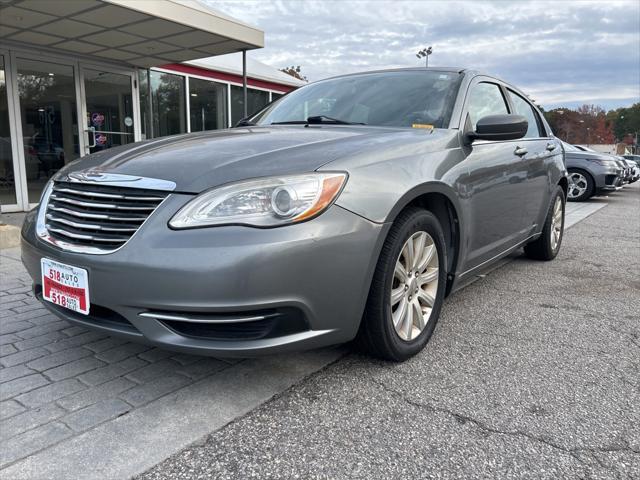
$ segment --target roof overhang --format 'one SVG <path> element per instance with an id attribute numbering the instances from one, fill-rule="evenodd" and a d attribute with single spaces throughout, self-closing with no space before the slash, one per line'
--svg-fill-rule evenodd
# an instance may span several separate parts
<path id="1" fill-rule="evenodd" d="M 141 67 L 149 67 L 264 47 L 264 32 L 258 29 L 215 11 L 194 0 L 15 0 L 11 0 L 0 7 L 0 37 L 2 43 L 22 45 L 99 58 L 110 61 Z"/>

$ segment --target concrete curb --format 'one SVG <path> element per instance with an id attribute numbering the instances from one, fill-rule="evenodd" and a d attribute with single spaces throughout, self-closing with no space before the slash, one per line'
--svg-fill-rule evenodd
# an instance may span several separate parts
<path id="1" fill-rule="evenodd" d="M 20 236 L 21 228 L 11 225 L 4 225 L 0 224 L 0 249 L 12 248 L 20 245 Z"/>

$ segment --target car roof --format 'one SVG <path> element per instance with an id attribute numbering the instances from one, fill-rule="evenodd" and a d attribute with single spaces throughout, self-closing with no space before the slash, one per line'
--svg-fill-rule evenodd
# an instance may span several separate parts
<path id="1" fill-rule="evenodd" d="M 310 83 L 315 83 L 333 79 L 349 77 L 372 74 L 389 73 L 399 72 L 424 71 L 451 73 L 456 73 L 471 77 L 482 76 L 496 80 L 503 83 L 523 95 L 527 96 L 521 89 L 510 83 L 494 75 L 481 71 L 473 69 L 461 67 L 445 67 L 435 66 L 433 67 L 409 67 L 386 69 L 382 69 L 344 74 L 326 78 Z"/>
<path id="2" fill-rule="evenodd" d="M 323 80 L 354 76 L 365 75 L 370 74 L 389 73 L 407 71 L 427 71 L 466 74 L 480 74 L 477 71 L 460 67 L 403 67 L 405 68 L 382 69 L 367 71 L 356 72 L 329 77 Z"/>

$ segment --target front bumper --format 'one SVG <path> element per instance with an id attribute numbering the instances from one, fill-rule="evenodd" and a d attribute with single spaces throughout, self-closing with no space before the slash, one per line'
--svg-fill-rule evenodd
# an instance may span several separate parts
<path id="1" fill-rule="evenodd" d="M 94 255 L 65 252 L 36 238 L 32 213 L 26 218 L 22 242 L 22 260 L 33 280 L 37 296 L 42 287 L 40 260 L 45 257 L 88 270 L 91 308 L 89 317 L 44 302 L 45 306 L 66 320 L 130 339 L 184 352 L 220 356 L 244 356 L 318 347 L 348 341 L 357 333 L 378 254 L 388 226 L 373 223 L 335 205 L 318 218 L 300 224 L 271 229 L 232 226 L 175 231 L 168 228 L 167 221 L 186 200 L 183 195 L 173 194 L 120 250 L 106 255 Z"/>
<path id="2" fill-rule="evenodd" d="M 624 171 L 618 167 L 606 167 L 597 171 L 595 176 L 596 188 L 603 191 L 615 191 L 621 189 L 624 183 Z"/>
<path id="3" fill-rule="evenodd" d="M 616 191 L 622 189 L 624 182 L 621 176 L 613 175 L 607 175 L 605 178 L 605 183 L 604 187 L 601 187 L 601 190 L 606 191 Z"/>

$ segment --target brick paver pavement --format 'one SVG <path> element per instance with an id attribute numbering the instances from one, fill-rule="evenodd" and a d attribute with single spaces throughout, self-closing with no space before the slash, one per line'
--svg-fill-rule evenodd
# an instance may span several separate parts
<path id="1" fill-rule="evenodd" d="M 59 319 L 45 309 L 31 294 L 31 281 L 20 261 L 18 248 L 0 251 L 0 468 L 142 406 L 229 366 L 234 363 L 211 358 L 186 355 L 132 343 L 73 325 Z"/>

